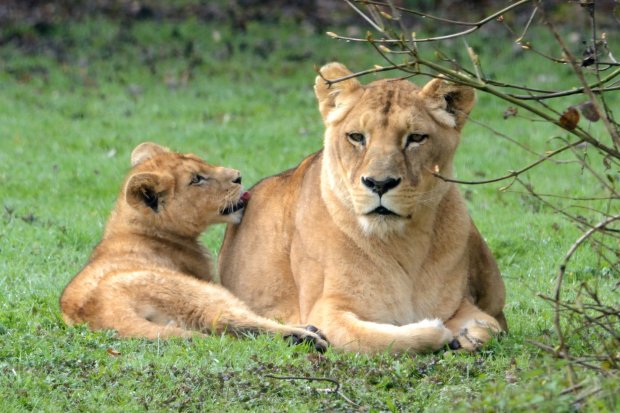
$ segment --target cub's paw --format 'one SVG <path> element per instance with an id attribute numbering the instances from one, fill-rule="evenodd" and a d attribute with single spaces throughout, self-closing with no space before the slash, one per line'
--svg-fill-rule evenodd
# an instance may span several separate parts
<path id="1" fill-rule="evenodd" d="M 284 336 L 284 337 L 290 344 L 297 345 L 303 343 L 310 343 L 314 347 L 316 351 L 323 353 L 327 350 L 328 344 L 324 335 L 315 326 L 309 325 L 304 327 L 294 328 L 291 334 Z"/>

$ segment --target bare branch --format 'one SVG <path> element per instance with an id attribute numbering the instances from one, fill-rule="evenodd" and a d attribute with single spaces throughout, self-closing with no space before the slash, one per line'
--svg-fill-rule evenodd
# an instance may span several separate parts
<path id="1" fill-rule="evenodd" d="M 576 142 L 569 144 L 549 153 L 538 160 L 516 171 L 512 171 L 508 174 L 503 176 L 486 180 L 474 181 L 467 181 L 457 180 L 445 177 L 434 171 L 429 171 L 436 177 L 444 181 L 461 184 L 474 185 L 493 183 L 516 177 L 548 160 L 556 155 L 582 143 L 584 141 L 576 141 Z"/>

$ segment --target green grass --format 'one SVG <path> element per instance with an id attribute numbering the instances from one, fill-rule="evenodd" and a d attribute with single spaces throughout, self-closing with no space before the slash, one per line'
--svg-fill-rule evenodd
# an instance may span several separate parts
<path id="1" fill-rule="evenodd" d="M 363 69 L 380 60 L 368 48 L 335 42 L 296 27 L 251 25 L 247 34 L 233 36 L 228 29 L 194 22 L 172 23 L 139 22 L 123 29 L 115 22 L 97 20 L 57 27 L 54 33 L 28 48 L 9 43 L 0 48 L 0 378 L 0 411 L 139 411 L 143 410 L 240 411 L 528 411 L 619 410 L 618 376 L 605 377 L 579 371 L 587 389 L 599 386 L 603 390 L 579 403 L 575 393 L 560 394 L 569 385 L 565 365 L 528 343 L 528 339 L 553 343 L 551 308 L 535 294 L 552 292 L 557 263 L 579 233 L 569 223 L 520 193 L 498 192 L 499 185 L 465 187 L 471 214 L 497 257 L 508 291 L 506 312 L 511 332 L 476 354 L 441 352 L 433 355 L 367 356 L 329 351 L 322 357 L 303 347 L 288 347 L 281 339 L 262 336 L 238 340 L 227 337 L 159 342 L 116 339 L 112 333 L 66 327 L 59 316 L 58 299 L 63 287 L 78 272 L 99 239 L 135 145 L 148 139 L 180 151 L 197 153 L 212 162 L 241 169 L 247 184 L 295 165 L 306 155 L 321 147 L 322 126 L 312 90 L 315 66 L 337 58 L 354 69 Z M 497 176 L 535 159 L 475 124 L 467 125 L 456 164 L 459 179 Z M 541 151 L 557 146 L 552 130 L 522 118 L 502 120 L 503 106 L 482 95 L 472 116 L 521 139 Z M 528 176 L 541 191 L 552 189 L 563 194 L 591 193 L 593 188 L 573 164 L 560 167 L 544 167 Z M 605 296 L 612 297 L 615 279 L 604 278 L 593 253 L 586 248 L 576 257 L 566 283 L 569 296 L 584 279 L 597 283 Z M 503 57 L 495 68 L 528 82 L 532 63 Z M 330 377 L 341 383 L 341 391 L 356 407 L 339 394 L 326 392 L 330 383 L 271 379 L 264 375 Z M 216 254 L 224 228 L 217 226 L 204 235 L 204 242 Z M 183 78 L 189 65 L 195 66 L 188 81 Z M 572 340 L 576 348 L 585 344 Z"/>

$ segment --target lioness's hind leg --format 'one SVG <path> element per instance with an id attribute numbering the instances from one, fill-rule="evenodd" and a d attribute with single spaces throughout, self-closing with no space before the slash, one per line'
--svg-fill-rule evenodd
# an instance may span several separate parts
<path id="1" fill-rule="evenodd" d="M 474 351 L 478 349 L 495 335 L 503 331 L 501 325 L 495 318 L 481 310 L 465 298 L 456 313 L 450 319 L 445 322 L 446 327 L 453 332 L 455 339 L 450 343 L 450 347 L 454 349 L 462 348 L 469 351 Z"/>

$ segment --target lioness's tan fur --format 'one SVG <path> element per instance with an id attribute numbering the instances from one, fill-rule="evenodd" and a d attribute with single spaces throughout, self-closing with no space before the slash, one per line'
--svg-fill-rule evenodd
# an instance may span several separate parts
<path id="1" fill-rule="evenodd" d="M 210 165 L 191 154 L 177 154 L 153 143 L 143 143 L 132 152 L 132 168 L 123 185 L 114 210 L 108 222 L 102 239 L 86 265 L 65 288 L 60 301 L 63 318 L 69 324 L 85 322 L 93 329 L 116 329 L 121 336 L 147 337 L 151 339 L 175 336 L 186 337 L 202 333 L 227 331 L 236 334 L 248 331 L 264 331 L 315 341 L 318 348 L 324 348 L 326 344 L 317 334 L 300 328 L 286 326 L 258 316 L 239 300 L 221 286 L 210 283 L 213 267 L 211 257 L 198 241 L 198 237 L 209 225 L 220 222 L 239 222 L 245 201 L 239 171 Z"/>
<path id="2" fill-rule="evenodd" d="M 473 89 L 434 79 L 421 89 L 406 80 L 382 80 L 363 86 L 354 78 L 329 85 L 323 79 L 337 79 L 352 74 L 342 64 L 333 63 L 324 66 L 316 79 L 315 90 L 326 127 L 324 149 L 306 158 L 298 167 L 260 182 L 251 190 L 252 197 L 240 225 L 229 225 L 220 255 L 221 282 L 260 315 L 290 323 L 311 323 L 319 327 L 333 346 L 362 352 L 435 350 L 450 342 L 451 347 L 476 348 L 507 327 L 503 312 L 504 286 L 494 259 L 470 218 L 457 187 L 434 176 L 433 171 L 451 177 L 453 156 L 460 139 L 460 132 L 475 101 Z"/>

